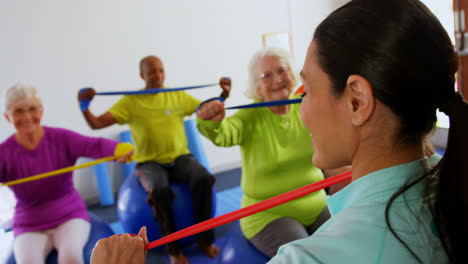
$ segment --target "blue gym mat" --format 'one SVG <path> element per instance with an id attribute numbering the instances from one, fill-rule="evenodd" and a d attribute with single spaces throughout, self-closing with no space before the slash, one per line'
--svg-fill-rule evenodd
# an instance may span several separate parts
<path id="1" fill-rule="evenodd" d="M 185 255 L 188 259 L 191 264 L 216 264 L 220 261 L 218 260 L 219 256 L 216 258 L 211 258 L 206 255 L 194 244 L 189 247 L 184 248 L 183 251 Z M 215 242 L 216 245 L 221 249 L 223 248 L 226 237 L 221 237 L 223 238 L 217 238 Z M 169 260 L 168 255 L 164 255 L 164 259 L 166 263 L 170 263 Z"/>
<path id="2" fill-rule="evenodd" d="M 241 200 L 243 193 L 241 188 L 240 187 L 237 187 L 230 189 L 217 193 L 217 203 L 216 212 L 215 216 L 219 216 L 240 209 Z"/>

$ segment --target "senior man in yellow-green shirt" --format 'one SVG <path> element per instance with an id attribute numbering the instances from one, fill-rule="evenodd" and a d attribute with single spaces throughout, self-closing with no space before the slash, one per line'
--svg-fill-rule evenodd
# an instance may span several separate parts
<path id="1" fill-rule="evenodd" d="M 216 179 L 189 153 L 186 139 L 183 118 L 194 113 L 201 101 L 182 91 L 170 92 L 132 96 L 124 96 L 106 112 L 98 117 L 92 114 L 88 106 L 95 94 L 93 89 L 79 91 L 78 97 L 84 117 L 91 128 L 98 129 L 110 126 L 116 123 L 129 125 L 136 148 L 137 174 L 142 185 L 149 194 L 148 201 L 152 207 L 155 214 L 163 235 L 167 235 L 175 231 L 175 227 L 171 207 L 173 194 L 168 185 L 170 181 L 185 182 L 190 186 L 194 207 L 194 216 L 196 223 L 201 222 L 210 218 L 212 205 L 211 190 Z M 147 56 L 140 61 L 140 75 L 146 85 L 144 89 L 164 89 L 165 72 L 162 61 L 157 56 Z M 197 240 L 199 247 L 209 256 L 214 258 L 219 254 L 219 248 L 215 246 L 213 229 L 199 234 Z M 176 241 L 168 244 L 169 257 L 171 264 L 181 264 L 188 262 Z M 222 78 L 220 82 L 223 88 L 221 96 L 224 99 L 228 97 L 231 88 L 230 79 Z"/>

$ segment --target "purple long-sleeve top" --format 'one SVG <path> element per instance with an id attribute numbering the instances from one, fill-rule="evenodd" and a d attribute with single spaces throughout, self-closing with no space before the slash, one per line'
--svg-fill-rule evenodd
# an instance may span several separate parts
<path id="1" fill-rule="evenodd" d="M 118 142 L 109 139 L 89 137 L 61 128 L 44 127 L 44 135 L 37 147 L 33 150 L 29 150 L 20 145 L 13 135 L 0 144 L 0 182 L 5 182 L 23 178 L 67 167 L 74 165 L 79 157 L 100 158 L 113 155 Z M 53 228 L 73 218 L 80 218 L 90 221 L 85 204 L 73 184 L 72 172 L 16 185 L 10 187 L 14 193 L 17 200 L 13 222 L 13 230 L 15 238 L 22 233 Z"/>

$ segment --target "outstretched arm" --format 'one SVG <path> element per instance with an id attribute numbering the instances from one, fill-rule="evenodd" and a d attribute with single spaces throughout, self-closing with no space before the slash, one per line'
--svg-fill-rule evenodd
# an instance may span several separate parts
<path id="1" fill-rule="evenodd" d="M 107 127 L 117 123 L 117 122 L 111 113 L 107 112 L 99 116 L 95 116 L 89 109 L 89 105 L 94 97 L 96 93 L 94 89 L 90 88 L 82 88 L 78 94 L 78 98 L 83 115 L 89 126 L 93 129 L 99 129 Z"/>
<path id="2" fill-rule="evenodd" d="M 117 123 L 117 122 L 111 113 L 107 112 L 97 117 L 93 114 L 87 109 L 83 114 L 89 126 L 93 129 L 99 129 L 107 127 Z"/>

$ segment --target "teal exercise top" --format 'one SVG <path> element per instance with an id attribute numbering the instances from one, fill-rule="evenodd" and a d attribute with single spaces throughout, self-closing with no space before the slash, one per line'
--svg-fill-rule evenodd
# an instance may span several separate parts
<path id="1" fill-rule="evenodd" d="M 389 229 L 385 220 L 385 208 L 390 197 L 409 180 L 423 175 L 430 167 L 429 162 L 434 163 L 441 158 L 437 155 L 408 163 L 376 171 L 358 179 L 326 200 L 331 213 L 332 217 L 314 233 L 311 237 L 295 241 L 281 247 L 276 255 L 268 264 L 289 263 L 411 263 L 418 263 L 411 254 L 394 236 Z M 394 229 L 403 240 L 421 259 L 423 263 L 448 263 L 448 258 L 439 240 L 431 227 L 433 222 L 432 216 L 428 208 L 422 201 L 422 194 L 424 183 L 420 182 L 402 195 L 395 199 L 390 210 L 390 221 Z M 412 210 L 408 210 L 408 205 Z"/>

